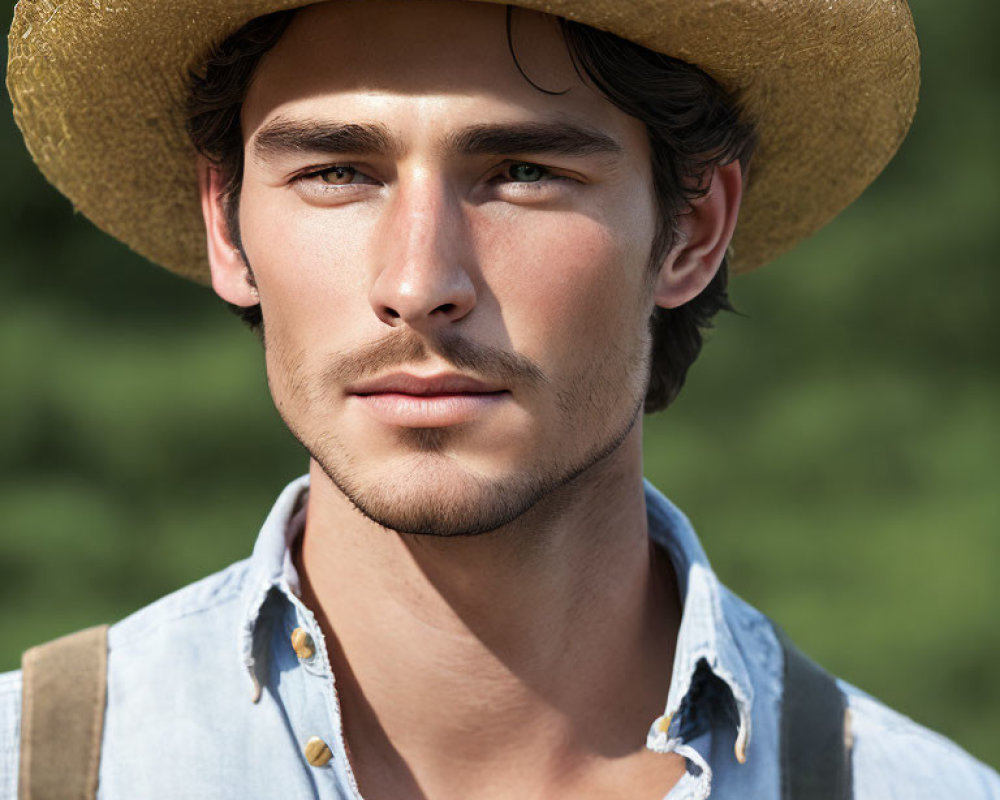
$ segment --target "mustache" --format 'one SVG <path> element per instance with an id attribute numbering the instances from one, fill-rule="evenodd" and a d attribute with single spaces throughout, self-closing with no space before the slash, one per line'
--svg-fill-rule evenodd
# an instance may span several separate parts
<path id="1" fill-rule="evenodd" d="M 326 385 L 345 385 L 382 374 L 391 368 L 424 361 L 432 354 L 436 354 L 458 369 L 475 373 L 479 377 L 507 385 L 518 384 L 538 385 L 548 381 L 538 364 L 526 356 L 489 345 L 475 343 L 459 335 L 451 334 L 440 334 L 430 338 L 420 336 L 407 329 L 401 329 L 383 338 L 337 356 L 334 364 L 325 371 Z"/>

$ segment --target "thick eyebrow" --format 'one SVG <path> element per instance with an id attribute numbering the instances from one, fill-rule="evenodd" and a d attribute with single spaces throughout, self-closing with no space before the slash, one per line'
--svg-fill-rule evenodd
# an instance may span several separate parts
<path id="1" fill-rule="evenodd" d="M 373 123 L 355 124 L 328 123 L 316 121 L 294 121 L 279 117 L 269 123 L 254 135 L 253 150 L 257 157 L 263 160 L 287 153 L 309 153 L 371 155 L 394 154 L 399 150 L 398 144 L 385 126 Z"/>
<path id="2" fill-rule="evenodd" d="M 571 123 L 559 122 L 502 123 L 473 125 L 447 135 L 443 142 L 443 151 L 461 155 L 483 155 L 506 156 L 534 154 L 555 154 L 567 156 L 584 156 L 598 154 L 619 155 L 624 149 L 621 144 L 607 134 Z M 262 160 L 288 153 L 308 153 L 370 155 L 398 155 L 403 148 L 386 126 L 376 123 L 340 123 L 308 120 L 297 121 L 279 117 L 267 124 L 253 137 L 253 151 Z"/>
<path id="3" fill-rule="evenodd" d="M 530 122 L 522 123 L 487 124 L 471 126 L 448 136 L 445 143 L 447 150 L 464 155 L 488 155 L 553 154 L 569 156 L 583 156 L 597 154 L 619 154 L 623 152 L 623 146 L 610 136 L 595 130 L 566 122 Z"/>

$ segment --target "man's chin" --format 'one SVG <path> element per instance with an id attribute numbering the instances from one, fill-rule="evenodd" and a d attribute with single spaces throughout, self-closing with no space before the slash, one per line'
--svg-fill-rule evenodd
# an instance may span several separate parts
<path id="1" fill-rule="evenodd" d="M 483 535 L 506 527 L 616 452 L 633 428 L 642 408 L 640 397 L 631 416 L 589 452 L 569 461 L 550 460 L 540 462 L 516 457 L 511 452 L 500 458 L 502 443 L 485 457 L 482 448 L 469 448 L 465 454 L 449 438 L 451 431 L 436 428 L 410 432 L 410 448 L 404 453 L 390 451 L 381 454 L 348 448 L 333 438 L 321 440 L 322 446 L 306 448 L 329 479 L 364 517 L 384 528 L 401 533 L 443 537 Z"/>
<path id="2" fill-rule="evenodd" d="M 499 529 L 513 522 L 536 504 L 551 489 L 551 482 L 543 477 L 525 473 L 499 478 L 487 478 L 457 469 L 454 464 L 413 464 L 400 475 L 381 475 L 368 478 L 343 474 L 338 469 L 330 469 L 320 461 L 320 465 L 329 478 L 363 516 L 385 528 L 402 533 L 445 537 L 482 535 Z"/>

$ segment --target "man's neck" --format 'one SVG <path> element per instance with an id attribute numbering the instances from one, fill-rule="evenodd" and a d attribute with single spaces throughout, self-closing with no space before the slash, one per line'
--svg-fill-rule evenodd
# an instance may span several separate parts
<path id="1" fill-rule="evenodd" d="M 638 426 L 614 454 L 543 501 L 506 528 L 479 536 L 445 537 L 403 535 L 383 529 L 360 514 L 314 463 L 300 565 L 305 601 L 315 610 L 327 637 L 355 772 L 367 798 L 529 797 L 533 794 L 573 796 L 573 783 L 632 768 L 642 753 L 646 728 L 664 706 L 680 615 L 674 572 L 664 558 L 654 557 L 647 536 Z M 657 785 L 658 797 L 670 787 Z"/>

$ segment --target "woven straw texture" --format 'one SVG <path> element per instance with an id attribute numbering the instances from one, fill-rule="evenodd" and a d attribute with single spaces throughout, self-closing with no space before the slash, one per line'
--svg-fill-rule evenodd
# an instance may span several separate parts
<path id="1" fill-rule="evenodd" d="M 824 225 L 862 192 L 895 153 L 913 118 L 919 81 L 919 52 L 906 0 L 521 0 L 517 5 L 581 21 L 700 66 L 728 89 L 738 89 L 760 139 L 733 244 L 732 270 L 743 273 L 767 262 Z M 187 75 L 213 46 L 255 16 L 308 3 L 291 0 L 19 0 L 10 34 L 7 82 L 17 120 L 31 154 L 47 178 L 91 221 L 151 260 L 195 281 L 208 282 L 205 240 L 195 174 L 195 154 L 183 128 Z"/>

